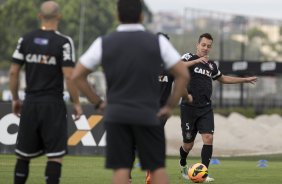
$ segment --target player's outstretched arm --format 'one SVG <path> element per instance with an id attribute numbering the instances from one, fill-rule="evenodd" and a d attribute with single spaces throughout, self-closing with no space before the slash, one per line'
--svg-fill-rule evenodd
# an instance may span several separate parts
<path id="1" fill-rule="evenodd" d="M 255 76 L 251 77 L 236 77 L 224 75 L 223 75 L 217 79 L 220 82 L 224 84 L 231 84 L 244 83 L 248 83 L 255 84 L 258 78 L 258 77 Z"/>

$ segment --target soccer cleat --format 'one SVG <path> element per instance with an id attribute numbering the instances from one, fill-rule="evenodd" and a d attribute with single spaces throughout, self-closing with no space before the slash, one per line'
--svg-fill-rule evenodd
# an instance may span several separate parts
<path id="1" fill-rule="evenodd" d="M 189 180 L 188 173 L 188 169 L 187 165 L 185 166 L 181 166 L 181 174 L 184 179 Z"/>
<path id="2" fill-rule="evenodd" d="M 129 179 L 128 184 L 132 184 L 132 179 Z"/>
<path id="3" fill-rule="evenodd" d="M 188 166 L 187 165 L 183 166 L 180 164 L 180 161 L 179 163 L 181 170 L 181 174 L 184 179 L 189 180 L 188 173 Z"/>
<path id="4" fill-rule="evenodd" d="M 151 184 L 151 175 L 150 171 L 147 171 L 146 173 L 146 177 L 145 184 Z"/>
<path id="5" fill-rule="evenodd" d="M 215 181 L 215 179 L 208 176 L 207 177 L 204 182 L 205 183 L 207 183 Z"/>

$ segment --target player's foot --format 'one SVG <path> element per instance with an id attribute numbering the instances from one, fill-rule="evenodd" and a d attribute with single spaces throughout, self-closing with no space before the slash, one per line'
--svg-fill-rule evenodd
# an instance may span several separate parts
<path id="1" fill-rule="evenodd" d="M 207 175 L 206 181 L 205 179 L 204 183 L 207 183 L 215 181 L 215 179 L 208 176 Z"/>
<path id="2" fill-rule="evenodd" d="M 128 184 L 132 184 L 132 179 L 129 179 Z"/>
<path id="3" fill-rule="evenodd" d="M 146 173 L 146 177 L 145 184 L 151 184 L 151 175 L 150 171 L 147 171 Z"/>
<path id="4" fill-rule="evenodd" d="M 184 179 L 189 180 L 188 171 L 188 166 L 187 165 L 183 166 L 180 164 L 180 161 L 179 163 L 181 171 L 181 174 Z"/>

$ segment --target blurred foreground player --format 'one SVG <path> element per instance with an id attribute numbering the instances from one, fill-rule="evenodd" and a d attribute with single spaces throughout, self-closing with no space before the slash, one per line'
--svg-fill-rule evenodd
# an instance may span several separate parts
<path id="1" fill-rule="evenodd" d="M 177 104 L 179 99 L 188 80 L 188 72 L 185 67 L 183 62 L 180 61 L 180 56 L 164 36 L 157 36 L 146 31 L 142 24 L 142 4 L 141 0 L 119 0 L 117 4 L 118 12 L 118 16 L 121 23 L 118 27 L 116 31 L 108 35 L 97 38 L 86 52 L 80 57 L 79 62 L 75 69 L 73 77 L 78 87 L 97 108 L 102 109 L 104 104 L 91 87 L 87 81 L 87 76 L 95 69 L 97 65 L 101 64 L 105 73 L 107 85 L 107 105 L 105 109 L 104 118 L 105 127 L 107 132 L 106 163 L 107 168 L 113 169 L 112 184 L 128 184 L 129 176 L 135 157 L 134 153 L 136 148 L 141 164 L 142 170 L 150 170 L 152 174 L 152 183 L 157 184 L 168 184 L 168 178 L 165 171 L 165 145 L 164 130 L 158 119 L 159 117 L 166 118 L 170 116 L 172 108 Z M 160 72 L 162 63 L 171 72 L 175 79 L 175 83 L 173 93 L 164 107 L 159 110 L 159 101 L 160 85 L 158 79 Z"/>

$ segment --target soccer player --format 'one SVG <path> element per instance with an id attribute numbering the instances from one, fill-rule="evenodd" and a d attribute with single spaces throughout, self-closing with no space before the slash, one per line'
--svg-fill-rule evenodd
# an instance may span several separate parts
<path id="1" fill-rule="evenodd" d="M 200 36 L 196 48 L 196 54 L 187 53 L 182 56 L 182 60 L 190 72 L 191 78 L 190 84 L 187 87 L 188 93 L 192 95 L 193 101 L 192 103 L 188 103 L 183 99 L 180 106 L 181 112 L 181 124 L 183 140 L 183 144 L 180 148 L 180 164 L 183 178 L 189 179 L 187 175 L 187 165 L 186 160 L 190 151 L 193 147 L 195 138 L 198 132 L 202 135 L 203 145 L 201 153 L 202 163 L 208 167 L 209 167 L 210 159 L 212 158 L 213 146 L 214 119 L 211 101 L 212 87 L 212 80 L 216 80 L 224 84 L 249 83 L 255 83 L 258 77 L 246 77 L 246 78 L 227 76 L 222 74 L 215 63 L 209 59 L 208 55 L 212 47 L 213 39 L 209 33 L 205 33 Z M 215 180 L 208 176 L 205 182 L 211 182 Z"/>
<path id="2" fill-rule="evenodd" d="M 161 88 L 160 95 L 160 108 L 164 106 L 166 103 L 171 93 L 172 87 L 172 86 L 174 79 L 172 75 L 164 68 L 163 63 L 161 66 L 161 72 L 159 76 L 159 80 Z M 147 171 L 146 174 L 146 178 L 145 182 L 146 184 L 150 184 L 151 182 L 151 176 L 150 171 Z M 167 118 L 160 118 L 161 125 L 164 127 L 167 121 Z M 158 32 L 157 35 L 161 35 L 168 39 L 168 40 L 170 39 L 168 35 L 164 33 L 160 32 Z M 190 95 L 186 98 L 190 98 L 188 101 L 190 102 L 192 100 L 190 96 Z"/>
<path id="3" fill-rule="evenodd" d="M 48 158 L 45 171 L 46 184 L 59 184 L 61 174 L 62 158 L 67 152 L 67 116 L 66 107 L 63 100 L 64 78 L 66 79 L 66 84 L 70 93 L 71 99 L 74 105 L 75 116 L 78 119 L 82 112 L 78 96 L 78 92 L 70 79 L 75 63 L 73 42 L 71 38 L 61 34 L 57 30 L 60 18 L 59 5 L 53 1 L 45 1 L 41 6 L 39 16 L 41 23 L 41 28 L 33 31 L 25 35 L 19 39 L 17 47 L 13 55 L 13 61 L 10 68 L 10 88 L 12 95 L 12 111 L 20 117 L 20 122 L 19 129 L 15 151 L 18 157 L 15 167 L 14 178 L 14 184 L 24 184 L 28 177 L 30 159 L 45 154 Z M 22 106 L 18 96 L 19 73 L 23 65 L 25 65 L 26 85 L 25 91 L 26 95 Z"/>
<path id="4" fill-rule="evenodd" d="M 188 80 L 188 72 L 185 67 L 183 62 L 180 61 L 180 56 L 165 37 L 152 34 L 146 31 L 142 24 L 142 0 L 120 0 L 117 2 L 118 16 L 121 23 L 114 32 L 108 35 L 97 38 L 86 52 L 80 57 L 79 62 L 74 71 L 73 78 L 79 88 L 97 108 L 103 109 L 105 102 L 102 101 L 93 90 L 87 81 L 87 76 L 97 65 L 101 64 L 105 73 L 107 85 L 107 104 L 104 115 L 104 122 L 107 133 L 106 162 L 106 167 L 114 170 L 112 184 L 127 184 L 129 180 L 130 169 L 133 165 L 135 148 L 137 149 L 142 169 L 151 171 L 152 184 L 168 184 L 168 178 L 165 171 L 165 143 L 164 130 L 159 121 L 158 117 L 167 118 L 171 115 L 171 109 L 175 106 L 182 95 L 183 91 Z M 174 90 L 166 104 L 163 108 L 159 109 L 159 95 L 160 91 L 158 77 L 160 73 L 162 63 L 171 72 L 175 79 Z"/>

